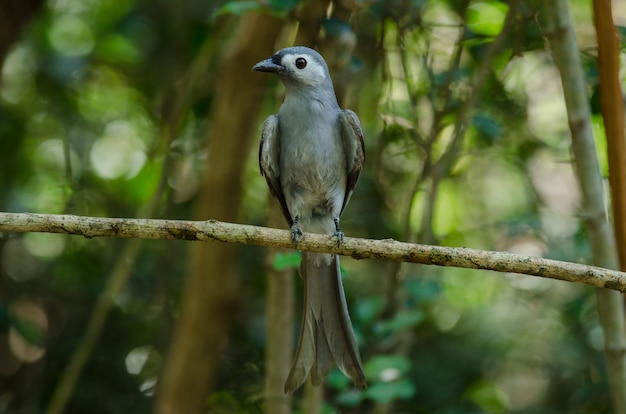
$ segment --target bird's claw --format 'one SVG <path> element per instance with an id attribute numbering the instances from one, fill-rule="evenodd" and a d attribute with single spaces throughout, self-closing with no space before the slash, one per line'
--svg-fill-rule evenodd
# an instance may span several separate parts
<path id="1" fill-rule="evenodd" d="M 339 248 L 343 242 L 344 238 L 344 234 L 342 231 L 338 230 L 336 230 L 332 235 L 331 237 L 337 238 L 337 245 Z"/>
<path id="2" fill-rule="evenodd" d="M 303 232 L 297 222 L 296 222 L 292 225 L 291 230 L 291 238 L 293 243 L 297 245 L 299 241 L 303 239 Z"/>
<path id="3" fill-rule="evenodd" d="M 339 248 L 343 242 L 344 238 L 344 234 L 340 229 L 339 223 L 339 219 L 334 217 L 335 231 L 332 235 L 332 237 L 336 237 L 337 239 L 337 245 Z"/>

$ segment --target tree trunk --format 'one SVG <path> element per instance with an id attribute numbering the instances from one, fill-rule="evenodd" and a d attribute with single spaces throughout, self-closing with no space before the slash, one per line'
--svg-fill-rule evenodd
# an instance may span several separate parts
<path id="1" fill-rule="evenodd" d="M 156 403 L 156 413 L 201 413 L 207 397 L 214 386 L 214 375 L 219 364 L 230 326 L 236 311 L 239 295 L 239 283 L 234 270 L 236 245 L 223 243 L 204 243 L 195 245 L 192 252 L 188 278 L 183 294 L 181 314 L 172 341 L 167 361 L 160 378 L 159 392 Z M 243 17 L 239 25 L 238 34 L 227 48 L 218 78 L 217 91 L 211 116 L 212 126 L 210 137 L 208 163 L 205 175 L 204 189 L 198 201 L 197 217 L 236 221 L 242 191 L 241 178 L 243 169 L 252 141 L 252 132 L 257 129 L 256 120 L 262 97 L 263 85 L 269 78 L 250 73 L 252 65 L 266 57 L 274 51 L 274 42 L 282 26 L 281 21 L 266 14 L 252 13 Z"/>

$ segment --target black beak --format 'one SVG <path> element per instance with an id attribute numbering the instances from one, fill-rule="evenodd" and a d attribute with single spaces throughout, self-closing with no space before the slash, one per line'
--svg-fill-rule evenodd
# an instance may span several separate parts
<path id="1" fill-rule="evenodd" d="M 280 58 L 276 56 L 272 56 L 272 57 L 257 63 L 252 68 L 253 71 L 267 72 L 274 73 L 282 73 L 286 68 L 280 64 Z"/>

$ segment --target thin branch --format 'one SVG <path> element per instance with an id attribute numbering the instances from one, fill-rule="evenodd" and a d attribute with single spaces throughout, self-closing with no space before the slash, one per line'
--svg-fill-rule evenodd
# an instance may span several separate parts
<path id="1" fill-rule="evenodd" d="M 198 221 L 112 218 L 99 218 L 82 216 L 0 212 L 0 232 L 42 232 L 81 235 L 88 238 L 105 237 L 179 240 L 194 241 L 213 241 L 268 246 L 344 255 L 357 259 L 369 259 L 410 262 L 431 265 L 490 270 L 500 272 L 517 273 L 579 283 L 626 292 L 626 273 L 592 266 L 503 252 L 404 243 L 390 239 L 378 240 L 346 237 L 341 245 L 332 236 L 307 233 L 305 239 L 296 246 L 292 245 L 290 231 L 246 225 L 228 223 L 215 220 Z"/>
<path id="2" fill-rule="evenodd" d="M 578 177 L 583 197 L 583 213 L 594 264 L 608 268 L 618 268 L 619 264 L 613 231 L 606 213 L 604 187 L 600 172 L 590 120 L 591 115 L 585 80 L 568 0 L 545 0 L 543 8 L 550 23 L 550 44 L 555 64 L 560 72 L 572 141 L 572 151 L 574 155 L 574 164 Z M 607 362 L 607 373 L 613 405 L 613 413 L 626 414 L 626 340 L 624 310 L 624 302 L 621 295 L 605 289 L 596 289 L 598 315 L 603 329 L 605 354 Z"/>

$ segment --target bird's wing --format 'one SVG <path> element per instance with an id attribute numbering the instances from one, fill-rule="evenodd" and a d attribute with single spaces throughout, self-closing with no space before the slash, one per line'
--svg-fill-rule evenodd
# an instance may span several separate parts
<path id="1" fill-rule="evenodd" d="M 345 208 L 356 185 L 361 171 L 365 162 L 365 150 L 363 134 L 359 120 L 356 114 L 350 110 L 341 110 L 339 117 L 339 121 L 347 165 L 347 180 L 346 191 L 341 211 Z"/>
<path id="2" fill-rule="evenodd" d="M 279 159 L 280 153 L 279 132 L 279 119 L 277 115 L 272 115 L 265 120 L 263 125 L 259 153 L 259 164 L 261 173 L 265 178 L 272 195 L 278 199 L 283 214 L 291 227 L 293 224 L 293 220 L 289 212 L 280 182 L 280 174 Z"/>

